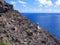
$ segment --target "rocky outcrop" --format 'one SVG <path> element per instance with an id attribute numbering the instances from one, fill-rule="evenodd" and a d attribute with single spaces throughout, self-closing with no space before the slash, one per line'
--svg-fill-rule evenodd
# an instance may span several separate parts
<path id="1" fill-rule="evenodd" d="M 9 10 L 12 10 L 13 8 L 13 6 L 12 5 L 7 3 L 3 0 L 0 0 L 0 13 L 3 13 Z"/>
<path id="2" fill-rule="evenodd" d="M 0 8 L 0 45 L 60 45 L 60 42 L 56 38 L 54 38 L 54 36 L 52 36 L 49 32 L 45 31 L 44 29 L 40 28 L 37 27 L 37 25 L 34 24 L 29 20 L 27 18 L 21 15 L 19 12 L 13 9 L 13 6 L 5 2 L 4 2 L 5 3 L 4 6 L 3 6 Z M 6 10 L 4 10 L 4 7 L 7 7 Z M 1 10 L 1 8 L 3 9 Z M 0 1 L 2 3 L 2 2 Z M 3 11 L 2 10 L 3 10 Z"/>

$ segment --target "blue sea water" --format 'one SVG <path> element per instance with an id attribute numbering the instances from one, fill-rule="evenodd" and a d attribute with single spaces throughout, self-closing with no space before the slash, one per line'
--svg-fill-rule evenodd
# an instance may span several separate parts
<path id="1" fill-rule="evenodd" d="M 23 13 L 21 14 L 25 16 L 30 20 L 32 20 L 30 21 L 36 24 L 38 23 L 38 25 L 48 31 L 52 34 L 59 40 L 60 40 L 60 14 L 58 13 Z"/>

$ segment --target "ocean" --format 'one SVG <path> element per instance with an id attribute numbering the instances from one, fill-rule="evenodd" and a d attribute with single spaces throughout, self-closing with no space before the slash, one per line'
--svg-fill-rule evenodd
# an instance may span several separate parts
<path id="1" fill-rule="evenodd" d="M 60 13 L 22 13 L 22 15 L 24 15 L 26 17 L 32 22 L 43 28 L 49 32 L 53 35 L 59 40 L 60 40 Z"/>

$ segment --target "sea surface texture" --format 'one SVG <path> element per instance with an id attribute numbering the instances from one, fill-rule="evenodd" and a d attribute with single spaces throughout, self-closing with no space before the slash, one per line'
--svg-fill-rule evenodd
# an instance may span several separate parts
<path id="1" fill-rule="evenodd" d="M 60 40 L 60 14 L 58 13 L 21 13 L 32 21 L 32 22 L 45 29 L 51 33 L 59 40 Z"/>

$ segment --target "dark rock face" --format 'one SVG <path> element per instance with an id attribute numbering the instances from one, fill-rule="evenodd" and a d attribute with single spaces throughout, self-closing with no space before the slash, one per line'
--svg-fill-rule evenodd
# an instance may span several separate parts
<path id="1" fill-rule="evenodd" d="M 8 11 L 8 10 L 12 10 L 13 8 L 13 6 L 12 5 L 7 3 L 3 0 L 0 0 L 0 13 L 4 13 Z"/>
<path id="2" fill-rule="evenodd" d="M 0 14 L 1 12 L 0 17 L 0 45 L 60 45 L 60 42 L 56 39 L 48 32 L 41 28 L 39 30 L 38 28 L 35 24 L 31 23 L 27 18 L 23 16 L 17 11 L 13 9 L 13 6 L 5 2 L 3 4 L 5 5 L 0 6 Z M 1 2 L 2 2 L 2 1 L 1 0 Z"/>

